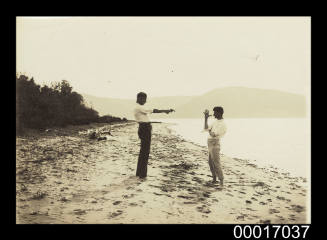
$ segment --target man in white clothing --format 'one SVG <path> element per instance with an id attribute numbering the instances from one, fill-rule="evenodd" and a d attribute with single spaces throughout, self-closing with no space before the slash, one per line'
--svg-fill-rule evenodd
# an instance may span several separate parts
<path id="1" fill-rule="evenodd" d="M 223 115 L 224 111 L 222 107 L 218 106 L 213 108 L 215 120 L 213 123 L 208 126 L 208 122 L 207 122 L 209 115 L 209 111 L 207 110 L 204 112 L 205 118 L 204 130 L 209 132 L 208 140 L 209 162 L 209 166 L 212 173 L 213 181 L 215 184 L 217 176 L 220 181 L 220 185 L 223 186 L 224 177 L 223 174 L 221 166 L 220 157 L 220 138 L 222 138 L 226 132 L 226 125 L 223 119 Z"/>
<path id="2" fill-rule="evenodd" d="M 173 109 L 166 110 L 150 109 L 146 108 L 144 105 L 146 102 L 147 96 L 145 92 L 141 92 L 137 94 L 137 104 L 134 110 L 135 119 L 139 124 L 138 135 L 141 141 L 141 146 L 137 165 L 136 176 L 142 178 L 146 178 L 147 174 L 148 157 L 149 157 L 151 141 L 151 136 L 152 128 L 150 120 L 147 114 L 154 113 L 165 113 L 167 114 L 174 111 Z"/>

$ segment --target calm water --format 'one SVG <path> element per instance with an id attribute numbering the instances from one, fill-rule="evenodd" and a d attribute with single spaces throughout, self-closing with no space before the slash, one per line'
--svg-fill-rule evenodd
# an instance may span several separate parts
<path id="1" fill-rule="evenodd" d="M 300 118 L 293 118 L 291 119 L 225 119 L 227 127 L 227 132 L 221 141 L 221 152 L 227 156 L 251 160 L 254 163 L 260 166 L 273 166 L 289 172 L 294 176 L 310 177 L 311 156 L 311 140 L 310 123 L 308 119 Z M 160 121 L 174 123 L 170 128 L 178 135 L 182 136 L 183 138 L 207 147 L 207 139 L 208 133 L 202 131 L 204 124 L 204 119 L 160 119 Z M 209 118 L 209 123 L 214 119 Z"/>

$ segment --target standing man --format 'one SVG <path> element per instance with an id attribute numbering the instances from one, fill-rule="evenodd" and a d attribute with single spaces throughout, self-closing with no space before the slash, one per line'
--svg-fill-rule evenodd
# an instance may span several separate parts
<path id="1" fill-rule="evenodd" d="M 150 153 L 151 137 L 152 128 L 151 123 L 149 119 L 148 114 L 153 113 L 165 113 L 167 114 L 174 111 L 173 109 L 165 110 L 151 109 L 147 109 L 144 105 L 146 102 L 147 96 L 145 92 L 141 92 L 137 94 L 137 104 L 134 111 L 135 120 L 139 123 L 138 134 L 141 141 L 141 146 L 137 165 L 136 176 L 137 176 L 143 179 L 147 177 L 147 168 L 149 153 Z"/>
<path id="2" fill-rule="evenodd" d="M 208 126 L 208 122 L 207 122 L 209 115 L 209 111 L 205 110 L 204 114 L 205 118 L 204 130 L 209 132 L 208 140 L 209 162 L 209 166 L 212 173 L 213 181 L 214 184 L 216 182 L 216 178 L 217 176 L 220 181 L 220 185 L 223 186 L 223 182 L 224 178 L 221 166 L 220 157 L 220 138 L 221 138 L 225 135 L 226 131 L 226 125 L 223 119 L 223 115 L 224 111 L 222 107 L 218 106 L 213 108 L 215 120 L 213 123 Z"/>

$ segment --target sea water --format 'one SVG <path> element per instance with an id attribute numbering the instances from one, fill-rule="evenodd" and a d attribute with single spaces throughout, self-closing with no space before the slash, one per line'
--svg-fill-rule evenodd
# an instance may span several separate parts
<path id="1" fill-rule="evenodd" d="M 249 118 L 247 119 L 224 119 L 227 126 L 227 131 L 225 135 L 221 140 L 221 153 L 229 157 L 236 158 L 246 159 L 256 164 L 261 167 L 272 166 L 288 172 L 293 176 L 299 176 L 309 178 L 311 170 L 311 131 L 309 119 L 304 118 L 285 118 L 281 119 Z M 207 146 L 207 141 L 208 133 L 202 131 L 204 127 L 204 118 L 200 119 L 156 119 L 156 120 L 169 123 L 173 123 L 170 127 L 176 134 L 188 140 L 203 146 Z M 214 119 L 210 117 L 208 123 L 212 122 Z"/>

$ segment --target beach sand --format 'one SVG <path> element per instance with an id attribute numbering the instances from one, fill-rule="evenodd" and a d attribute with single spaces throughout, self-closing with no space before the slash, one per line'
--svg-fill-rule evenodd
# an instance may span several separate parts
<path id="1" fill-rule="evenodd" d="M 16 224 L 79 224 L 154 223 L 160 224 L 191 223 L 240 224 L 253 223 L 294 224 L 310 223 L 309 216 L 310 206 L 308 202 L 310 195 L 308 191 L 309 183 L 305 178 L 294 177 L 273 167 L 261 168 L 245 160 L 221 156 L 222 165 L 225 178 L 224 187 L 211 183 L 211 173 L 209 168 L 207 148 L 184 140 L 170 131 L 165 123 L 154 123 L 151 150 L 148 168 L 148 176 L 145 181 L 139 180 L 135 175 L 140 143 L 137 134 L 137 124 L 133 122 L 112 125 L 111 132 L 113 136 L 107 136 L 107 140 L 99 141 L 89 139 L 87 129 L 102 129 L 106 125 L 92 125 L 62 129 L 53 129 L 48 132 L 38 133 L 16 138 Z"/>

